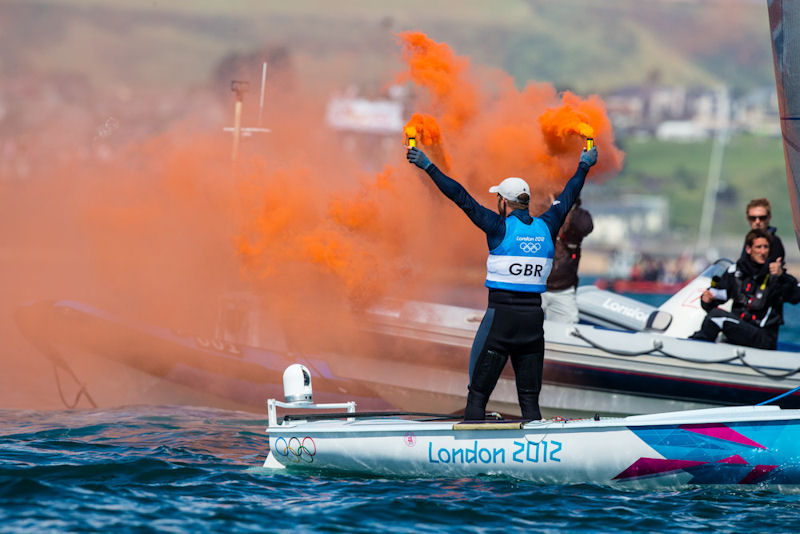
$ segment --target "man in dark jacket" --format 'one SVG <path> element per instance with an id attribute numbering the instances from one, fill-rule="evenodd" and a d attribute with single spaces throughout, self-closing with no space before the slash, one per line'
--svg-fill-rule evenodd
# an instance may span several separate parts
<path id="1" fill-rule="evenodd" d="M 771 206 L 770 201 L 766 198 L 758 198 L 750 201 L 746 207 L 746 214 L 747 220 L 752 230 L 760 229 L 768 232 L 770 241 L 770 252 L 767 261 L 770 267 L 770 273 L 774 276 L 779 274 L 785 270 L 784 265 L 785 251 L 781 240 L 776 234 L 777 228 L 770 226 L 771 218 Z M 744 245 L 740 257 L 748 256 Z"/>
<path id="2" fill-rule="evenodd" d="M 578 271 L 581 254 L 581 244 L 583 239 L 593 231 L 593 222 L 590 213 L 581 207 L 581 200 L 579 196 L 575 202 L 556 238 L 552 269 L 547 280 L 546 292 L 542 294 L 542 307 L 545 313 L 545 319 L 558 322 L 577 323 L 579 319 L 579 315 L 576 300 L 576 289 L 578 285 Z"/>
<path id="3" fill-rule="evenodd" d="M 715 341 L 721 331 L 731 343 L 765 349 L 776 349 L 779 327 L 783 322 L 783 302 L 797 304 L 800 300 L 800 288 L 796 279 L 782 270 L 778 275 L 771 274 L 768 260 L 770 253 L 770 234 L 764 229 L 750 230 L 745 239 L 745 255 L 734 264 L 701 295 L 701 305 L 708 313 L 699 330 L 692 335 L 691 339 Z M 731 313 L 716 307 L 732 299 Z"/>

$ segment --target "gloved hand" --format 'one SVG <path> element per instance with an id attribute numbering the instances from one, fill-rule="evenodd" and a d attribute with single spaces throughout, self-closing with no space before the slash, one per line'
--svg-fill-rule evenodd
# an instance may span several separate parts
<path id="1" fill-rule="evenodd" d="M 580 163 L 584 163 L 591 167 L 596 163 L 597 159 L 597 148 L 596 146 L 589 150 L 583 149 L 580 159 Z"/>
<path id="2" fill-rule="evenodd" d="M 407 158 L 409 162 L 414 164 L 425 171 L 431 164 L 430 160 L 422 151 L 415 147 L 411 147 L 407 152 Z"/>

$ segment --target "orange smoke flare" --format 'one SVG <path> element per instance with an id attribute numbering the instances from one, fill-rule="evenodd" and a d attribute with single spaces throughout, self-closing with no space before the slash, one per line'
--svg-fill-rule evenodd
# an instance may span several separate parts
<path id="1" fill-rule="evenodd" d="M 448 171 L 475 195 L 506 176 L 523 176 L 540 195 L 534 195 L 534 203 L 552 193 L 557 193 L 574 170 L 585 137 L 598 137 L 600 158 L 589 177 L 592 181 L 604 180 L 620 170 L 624 155 L 614 144 L 613 130 L 602 100 L 594 95 L 584 100 L 569 92 L 560 95 L 548 84 L 530 84 L 520 92 L 510 77 L 495 70 L 483 70 L 476 76 L 467 60 L 454 55 L 448 46 L 433 41 L 423 34 L 415 32 L 401 35 L 408 71 L 400 78 L 412 81 L 426 93 L 414 98 L 420 112 L 441 124 L 439 145 L 447 144 L 446 160 Z M 486 82 L 486 90 L 472 80 Z M 419 128 L 419 122 L 412 119 L 409 123 Z"/>
<path id="2" fill-rule="evenodd" d="M 442 135 L 438 124 L 435 118 L 429 115 L 425 115 L 420 113 L 414 113 L 404 128 L 406 132 L 413 130 L 416 134 L 416 138 L 417 142 L 426 147 L 426 153 L 431 159 L 435 163 L 445 172 L 449 171 L 451 159 L 442 146 Z"/>
<path id="3" fill-rule="evenodd" d="M 468 81 L 466 74 L 469 68 L 469 61 L 465 58 L 456 56 L 447 44 L 435 42 L 421 32 L 406 32 L 399 35 L 404 47 L 404 58 L 408 66 L 408 71 L 398 77 L 402 80 L 410 80 L 430 91 L 434 98 L 434 105 L 441 113 L 442 119 L 449 127 L 458 128 L 464 127 L 478 110 L 478 95 L 475 87 Z"/>
<path id="4" fill-rule="evenodd" d="M 424 115 L 420 113 L 414 113 L 407 123 L 404 129 L 407 132 L 411 130 L 415 131 L 418 142 L 425 146 L 440 145 L 442 140 L 441 130 L 435 118 L 429 115 Z"/>
<path id="5" fill-rule="evenodd" d="M 583 123 L 579 123 L 577 132 L 582 136 L 589 138 L 593 137 L 594 133 L 593 129 L 590 125 Z"/>
<path id="6" fill-rule="evenodd" d="M 552 154 L 560 154 L 566 152 L 574 147 L 576 143 L 570 141 L 575 137 L 594 137 L 594 129 L 586 122 L 590 121 L 588 114 L 580 110 L 581 103 L 572 100 L 567 92 L 563 106 L 553 109 L 547 109 L 539 118 L 545 141 Z"/>

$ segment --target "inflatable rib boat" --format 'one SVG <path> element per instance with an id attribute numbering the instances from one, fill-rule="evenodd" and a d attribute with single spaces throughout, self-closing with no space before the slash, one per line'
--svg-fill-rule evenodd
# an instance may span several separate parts
<path id="1" fill-rule="evenodd" d="M 321 402 L 357 401 L 362 408 L 375 410 L 394 409 L 462 413 L 467 395 L 469 350 L 485 310 L 434 303 L 400 300 L 380 303 L 359 318 L 369 346 L 357 342 L 318 353 L 293 346 L 290 339 L 275 343 L 277 321 L 272 321 L 249 305 L 236 310 L 260 318 L 250 322 L 261 331 L 247 340 L 221 329 L 221 336 L 196 335 L 136 321 L 74 301 L 42 301 L 21 306 L 15 315 L 19 329 L 60 369 L 68 369 L 79 377 L 91 376 L 99 363 L 113 362 L 117 367 L 104 375 L 104 382 L 129 370 L 196 391 L 203 401 L 214 405 L 227 401 L 238 409 L 261 410 L 264 397 L 279 395 L 281 371 L 294 362 L 305 364 L 317 377 Z M 583 322 L 575 325 L 545 321 L 545 359 L 540 404 L 545 416 L 580 417 L 603 415 L 626 415 L 754 404 L 800 385 L 800 350 L 788 346 L 767 350 L 684 339 L 700 326 L 704 314 L 697 300 L 716 272 L 729 265 L 724 262 L 714 265 L 659 308 L 591 286 L 579 287 L 578 302 Z M 513 370 L 507 365 L 487 408 L 513 417 L 519 414 Z M 89 381 L 85 386 L 99 404 L 106 405 L 96 383 Z M 781 398 L 782 408 L 800 408 L 800 395 Z"/>

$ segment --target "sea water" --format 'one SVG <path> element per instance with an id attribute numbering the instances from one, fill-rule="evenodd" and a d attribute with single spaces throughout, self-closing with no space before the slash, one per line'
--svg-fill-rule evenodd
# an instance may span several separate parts
<path id="1" fill-rule="evenodd" d="M 742 490 L 695 489 L 657 492 L 625 491 L 592 485 L 540 486 L 524 481 L 497 478 L 409 480 L 308 475 L 266 470 L 261 467 L 268 451 L 265 415 L 185 406 L 135 406 L 108 410 L 36 411 L 0 410 L 0 532 L 414 532 L 698 532 L 712 529 L 718 532 L 800 532 L 800 495 L 754 489 Z M 800 309 L 788 305 L 780 340 L 800 344 Z M 653 296 L 655 306 L 661 297 Z"/>
<path id="2" fill-rule="evenodd" d="M 309 475 L 261 469 L 268 447 L 263 416 L 201 407 L 124 407 L 111 410 L 41 412 L 0 410 L 0 532 L 455 532 L 695 532 L 713 530 L 717 532 L 794 532 L 800 527 L 800 495 L 758 490 L 621 491 L 593 485 L 540 486 L 524 481 L 491 478 L 410 480 Z"/>

